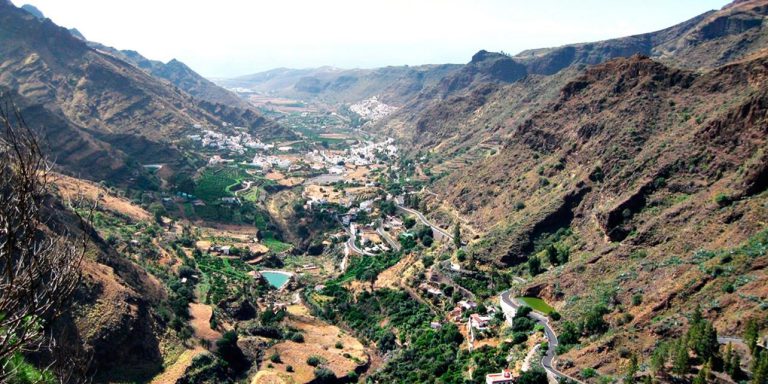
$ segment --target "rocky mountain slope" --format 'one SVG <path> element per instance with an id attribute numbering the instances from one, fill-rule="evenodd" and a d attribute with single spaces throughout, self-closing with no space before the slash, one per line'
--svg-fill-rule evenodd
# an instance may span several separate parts
<path id="1" fill-rule="evenodd" d="M 245 127 L 259 137 L 291 136 L 292 133 L 265 119 L 252 110 L 199 100 L 116 57 L 94 49 L 48 19 L 39 19 L 3 0 L 0 7 L 0 84 L 24 99 L 19 103 L 44 107 L 46 116 L 56 115 L 61 121 L 55 126 L 48 125 L 45 129 L 59 135 L 88 136 L 83 151 L 103 152 L 105 147 L 114 152 L 122 152 L 128 159 L 129 170 L 98 170 L 93 167 L 67 169 L 92 179 L 120 175 L 123 182 L 138 170 L 135 164 L 146 162 L 171 162 L 179 159 L 174 153 L 172 141 L 192 131 L 195 125 L 221 127 L 224 122 Z M 77 165 L 79 153 L 67 153 L 62 145 L 51 143 L 52 155 L 62 164 Z M 48 118 L 38 121 L 31 117 L 29 123 L 34 129 L 53 121 Z M 79 132 L 57 132 L 74 129 Z M 118 168 L 124 164 L 113 164 Z"/>
<path id="2" fill-rule="evenodd" d="M 746 319 L 765 317 L 766 283 L 765 229 L 768 180 L 768 86 L 768 60 L 763 27 L 768 8 L 765 1 L 742 1 L 655 34 L 561 48 L 575 54 L 555 66 L 555 50 L 537 51 L 527 59 L 480 52 L 471 62 L 377 127 L 396 136 L 413 150 L 412 157 L 433 174 L 443 174 L 422 197 L 433 218 L 448 223 L 460 219 L 479 235 L 468 247 L 469 258 L 489 276 L 500 270 L 526 271 L 525 262 L 536 257 L 550 270 L 523 286 L 519 294 L 544 297 L 569 319 L 581 320 L 594 305 L 606 305 L 610 333 L 583 338 L 582 345 L 561 357 L 567 372 L 576 376 L 586 366 L 607 374 L 622 372 L 629 352 L 649 357 L 659 340 L 679 336 L 688 320 L 685 315 L 700 307 L 722 335 L 741 335 Z M 571 256 L 567 264 L 550 263 L 545 249 L 549 243 Z"/>
<path id="3" fill-rule="evenodd" d="M 765 247 L 763 223 L 768 216 L 766 209 L 768 98 L 765 81 L 768 70 L 768 57 L 762 57 L 726 66 L 702 75 L 671 68 L 642 57 L 616 60 L 594 68 L 562 89 L 559 99 L 518 127 L 516 137 L 497 157 L 482 166 L 474 177 L 453 183 L 489 186 L 484 192 L 454 191 L 449 199 L 461 207 L 476 204 L 469 216 L 481 217 L 523 200 L 526 206 L 507 218 L 497 217 L 498 226 L 472 248 L 476 257 L 511 266 L 536 256 L 536 242 L 562 228 L 573 232 L 568 241 L 573 261 L 542 277 L 526 289 L 558 304 L 560 310 L 574 317 L 606 294 L 612 309 L 609 315 L 614 334 L 589 340 L 586 348 L 568 355 L 582 366 L 602 367 L 608 371 L 619 371 L 623 361 L 614 352 L 624 348 L 648 355 L 657 339 L 676 334 L 685 316 L 700 305 L 722 335 L 740 335 L 745 319 L 763 316 L 768 260 L 760 247 Z M 631 305 L 633 295 L 641 295 L 644 304 Z M 731 251 L 732 258 L 720 258 Z"/>
<path id="4" fill-rule="evenodd" d="M 251 108 L 248 103 L 233 93 L 215 84 L 197 73 L 181 61 L 173 59 L 166 63 L 160 61 L 148 59 L 136 51 L 128 50 L 120 50 L 90 41 L 89 46 L 101 51 L 111 54 L 142 69 L 155 77 L 166 81 L 198 99 L 213 103 L 226 105 L 243 109 Z"/>
<path id="5" fill-rule="evenodd" d="M 31 354 L 33 360 L 46 367 L 52 356 L 56 365 L 53 371 L 67 373 L 59 376 L 64 380 L 71 374 L 74 383 L 96 375 L 95 382 L 114 382 L 144 380 L 162 368 L 162 350 L 170 345 L 181 344 L 174 331 L 169 330 L 167 320 L 160 311 L 163 306 L 167 306 L 168 294 L 162 282 L 131 261 L 118 254 L 113 245 L 109 244 L 88 224 L 83 225 L 70 208 L 71 199 L 78 200 L 77 190 L 72 189 L 65 195 L 52 190 L 46 198 L 44 215 L 46 230 L 56 234 L 70 236 L 74 242 L 84 238 L 86 249 L 85 255 L 80 265 L 81 280 L 67 305 L 72 307 L 47 326 L 46 331 L 55 338 L 57 347 Z M 52 179 L 64 180 L 73 185 L 86 185 L 95 189 L 97 185 L 52 174 Z M 130 202 L 122 198 L 115 198 L 121 200 L 124 206 L 131 206 Z M 148 218 L 148 213 L 136 207 Z"/>
<path id="6" fill-rule="evenodd" d="M 399 106 L 420 92 L 438 83 L 442 78 L 458 69 L 459 65 L 444 64 L 446 65 L 397 66 L 374 69 L 354 69 L 348 70 L 329 67 L 310 69 L 292 69 L 282 68 L 231 79 L 221 79 L 216 82 L 229 88 L 245 88 L 257 93 L 302 100 L 315 100 L 331 103 L 352 103 L 375 96 L 387 104 Z"/>
<path id="7" fill-rule="evenodd" d="M 764 21 L 768 12 L 768 2 L 762 0 L 736 1 L 718 11 L 712 11 L 661 31 L 591 43 L 574 44 L 561 47 L 531 50 L 513 56 L 479 51 L 467 65 L 441 79 L 437 85 L 424 91 L 420 96 L 410 101 L 398 112 L 372 129 L 404 140 L 416 151 L 428 151 L 441 143 L 441 152 L 454 152 L 471 150 L 477 143 L 496 140 L 510 133 L 502 128 L 521 122 L 526 115 L 519 107 L 509 109 L 509 105 L 544 103 L 551 100 L 557 90 L 586 66 L 598 64 L 614 58 L 641 54 L 675 67 L 703 70 L 716 67 L 758 52 L 767 46 L 768 33 Z M 511 120 L 504 124 L 499 124 L 505 119 Z M 505 100 L 495 105 L 494 100 Z M 448 141 L 456 145 L 445 146 Z"/>

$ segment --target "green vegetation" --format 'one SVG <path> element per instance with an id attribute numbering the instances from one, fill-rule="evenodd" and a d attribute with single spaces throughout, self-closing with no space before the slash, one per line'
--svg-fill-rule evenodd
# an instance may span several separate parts
<path id="1" fill-rule="evenodd" d="M 8 365 L 3 366 L 3 372 L 11 373 L 11 376 L 7 378 L 9 384 L 52 384 L 59 383 L 59 381 L 49 370 L 40 370 L 33 365 L 26 361 L 21 353 L 17 353 L 7 360 L 4 360 L 3 363 Z"/>
<path id="2" fill-rule="evenodd" d="M 197 181 L 194 193 L 197 197 L 207 202 L 216 201 L 223 197 L 232 196 L 231 188 L 238 185 L 246 175 L 240 168 L 234 167 L 225 167 L 223 168 L 214 168 L 206 169 Z"/>
<path id="3" fill-rule="evenodd" d="M 374 281 L 381 272 L 395 264 L 403 257 L 401 252 L 392 251 L 373 256 L 362 256 L 350 258 L 350 264 L 346 272 L 338 278 L 338 282 L 344 282 L 353 279 L 370 282 Z"/>
<path id="4" fill-rule="evenodd" d="M 281 253 L 289 250 L 293 247 L 290 243 L 285 243 L 275 238 L 273 233 L 269 232 L 261 239 L 261 243 L 270 249 L 273 253 Z"/>
<path id="5" fill-rule="evenodd" d="M 537 311 L 547 315 L 548 315 L 556 310 L 550 306 L 542 299 L 534 297 L 519 297 L 515 299 L 523 304 L 528 306 Z"/>
<path id="6" fill-rule="evenodd" d="M 739 370 L 738 356 L 734 357 L 729 351 L 724 359 L 720 356 L 719 345 L 717 339 L 717 332 L 709 321 L 703 319 L 700 311 L 697 309 L 691 316 L 689 330 L 678 339 L 662 343 L 653 353 L 651 364 L 652 371 L 656 373 L 662 373 L 666 370 L 667 362 L 671 363 L 672 367 L 671 371 L 682 378 L 689 373 L 693 365 L 704 364 L 710 369 L 719 370 L 723 369 L 730 374 L 732 378 L 738 381 Z"/>

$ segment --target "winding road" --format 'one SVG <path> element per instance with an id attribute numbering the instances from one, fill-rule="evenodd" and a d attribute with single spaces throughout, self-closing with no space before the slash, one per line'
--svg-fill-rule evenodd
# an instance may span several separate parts
<path id="1" fill-rule="evenodd" d="M 543 326 L 548 343 L 548 349 L 542 359 L 541 364 L 550 376 L 556 379 L 563 377 L 567 378 L 575 382 L 584 384 L 583 382 L 559 371 L 555 368 L 554 363 L 556 356 L 555 352 L 559 344 L 556 334 L 550 325 L 547 317 L 533 310 L 528 316 Z M 511 290 L 506 290 L 500 294 L 500 303 L 508 322 L 511 323 L 515 313 L 521 305 L 511 296 Z"/>
<path id="2" fill-rule="evenodd" d="M 418 217 L 419 220 L 426 225 L 432 228 L 433 232 L 435 232 L 441 236 L 447 239 L 451 239 L 453 236 L 443 229 L 429 222 L 425 216 L 420 212 L 406 207 L 399 204 L 397 204 L 396 207 L 401 210 L 414 215 Z"/>

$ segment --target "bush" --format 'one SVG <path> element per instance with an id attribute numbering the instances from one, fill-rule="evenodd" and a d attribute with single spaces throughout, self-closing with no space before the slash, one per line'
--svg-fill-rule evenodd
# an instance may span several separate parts
<path id="1" fill-rule="evenodd" d="M 311 355 L 313 356 L 308 357 L 306 361 L 307 364 L 311 366 L 316 367 L 320 365 L 325 363 L 325 359 L 321 357 L 316 355 Z"/>
<path id="2" fill-rule="evenodd" d="M 250 362 L 247 360 L 242 351 L 237 344 L 238 337 L 236 332 L 228 331 L 216 343 L 217 349 L 217 353 L 221 358 L 227 362 L 232 369 L 238 372 L 244 371 L 246 369 L 250 366 Z"/>
<path id="3" fill-rule="evenodd" d="M 588 367 L 581 370 L 581 376 L 586 379 L 592 378 L 597 376 L 597 371 L 594 369 L 590 367 Z"/>
<path id="4" fill-rule="evenodd" d="M 329 383 L 336 382 L 336 377 L 334 373 L 330 369 L 326 368 L 318 368 L 314 370 L 315 382 L 320 383 Z"/>
<path id="5" fill-rule="evenodd" d="M 303 343 L 304 341 L 304 336 L 300 333 L 296 332 L 298 333 L 293 333 L 290 338 L 291 338 L 291 340 L 297 343 Z"/>
<path id="6" fill-rule="evenodd" d="M 341 341 L 337 341 L 335 344 L 335 348 L 338 349 L 342 349 L 343 347 L 343 343 Z"/>
<path id="7" fill-rule="evenodd" d="M 732 203 L 732 199 L 727 195 L 723 193 L 719 193 L 715 196 L 714 200 L 717 205 L 718 203 L 718 206 L 723 207 L 730 205 Z"/>
<path id="8" fill-rule="evenodd" d="M 288 365 L 287 367 L 286 365 L 286 371 L 289 372 L 294 372 L 294 369 L 292 365 Z"/>
<path id="9" fill-rule="evenodd" d="M 274 363 L 280 363 L 282 362 L 280 356 L 277 352 L 274 352 L 270 357 L 270 361 Z"/>
<path id="10" fill-rule="evenodd" d="M 528 260 L 527 265 L 529 272 L 531 276 L 535 276 L 543 272 L 541 266 L 541 260 L 537 257 L 532 255 Z"/>
<path id="11" fill-rule="evenodd" d="M 644 297 L 640 294 L 636 294 L 632 296 L 632 305 L 635 306 L 642 304 L 643 298 Z"/>
<path id="12" fill-rule="evenodd" d="M 557 321 L 561 319 L 561 315 L 556 311 L 551 311 L 549 315 L 550 319 L 554 320 L 552 321 Z"/>

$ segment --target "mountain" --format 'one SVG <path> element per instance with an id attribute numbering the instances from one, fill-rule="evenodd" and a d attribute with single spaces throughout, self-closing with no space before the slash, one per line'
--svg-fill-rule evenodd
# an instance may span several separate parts
<path id="1" fill-rule="evenodd" d="M 531 107 L 553 100 L 557 89 L 587 66 L 601 63 L 611 59 L 641 54 L 675 67 L 699 70 L 707 70 L 759 52 L 768 44 L 768 31 L 762 23 L 768 13 L 768 3 L 764 0 L 736 1 L 718 11 L 711 11 L 672 27 L 655 32 L 591 43 L 574 44 L 556 48 L 529 50 L 513 56 L 483 51 L 478 52 L 469 63 L 442 78 L 435 86 L 423 90 L 420 95 L 407 102 L 400 110 L 370 129 L 400 138 L 415 152 L 432 150 L 439 147 L 442 153 L 473 152 L 476 144 L 501 139 L 511 132 L 506 128 L 522 121 Z M 521 109 L 522 103 L 528 107 Z"/>
<path id="2" fill-rule="evenodd" d="M 743 319 L 763 313 L 747 299 L 751 295 L 761 296 L 768 280 L 765 254 L 722 261 L 717 255 L 731 251 L 736 253 L 763 231 L 761 223 L 767 217 L 768 127 L 768 88 L 765 83 L 768 73 L 768 56 L 764 55 L 751 60 L 728 65 L 703 74 L 672 68 L 642 56 L 613 60 L 592 68 L 563 87 L 556 99 L 520 124 L 498 153 L 474 164 L 472 173 L 455 172 L 431 188 L 440 198 L 426 198 L 435 216 L 455 209 L 476 228 L 486 228 L 480 240 L 469 245 L 469 257 L 491 269 L 517 266 L 532 258 L 547 259 L 541 252 L 548 242 L 570 253 L 570 261 L 525 285 L 524 294 L 544 297 L 569 318 L 579 318 L 585 309 L 609 296 L 607 306 L 630 315 L 614 312 L 609 315 L 612 335 L 588 340 L 582 348 L 560 359 L 575 361 L 577 367 L 598 366 L 607 371 L 620 371 L 622 359 L 615 352 L 624 349 L 646 354 L 666 332 L 661 325 L 679 321 L 682 313 L 693 311 L 699 304 L 722 334 L 740 334 Z M 723 294 L 725 285 L 746 275 L 751 281 L 732 294 Z M 633 294 L 643 296 L 643 304 L 630 307 Z M 711 272 L 720 263 L 730 271 L 721 275 Z M 613 353 L 601 353 L 609 344 Z"/>
<path id="3" fill-rule="evenodd" d="M 31 14 L 38 19 L 45 19 L 45 17 L 43 13 L 38 8 L 33 5 L 29 4 L 25 4 L 20 8 Z"/>
<path id="4" fill-rule="evenodd" d="M 262 117 L 252 110 L 197 99 L 164 81 L 113 55 L 94 49 L 48 19 L 39 19 L 7 2 L 0 2 L 0 84 L 16 94 L 21 104 L 45 109 L 40 120 L 31 115 L 28 122 L 32 127 L 43 130 L 53 137 L 68 136 L 81 137 L 85 146 L 82 150 L 68 151 L 62 145 L 51 145 L 52 155 L 70 171 L 92 179 L 111 178 L 123 182 L 135 177 L 141 163 L 176 162 L 180 160 L 173 141 L 189 133 L 198 131 L 194 126 L 222 127 L 224 123 L 245 127 L 259 138 L 291 137 L 292 133 Z M 76 167 L 82 154 L 91 152 L 112 159 L 111 153 L 120 153 L 109 168 Z M 176 63 L 166 73 L 171 78 L 176 72 L 184 72 L 186 67 Z M 56 119 L 58 124 L 48 126 Z"/>
<path id="5" fill-rule="evenodd" d="M 352 103 L 375 96 L 389 105 L 401 105 L 418 93 L 438 83 L 442 78 L 458 69 L 459 65 L 444 64 L 446 65 L 396 66 L 373 69 L 341 69 L 329 67 L 310 69 L 290 69 L 282 68 L 231 79 L 221 79 L 216 81 L 221 85 L 230 88 L 240 88 L 261 94 L 303 100 L 316 100 L 329 103 Z"/>
<path id="6" fill-rule="evenodd" d="M 209 102 L 246 109 L 251 108 L 247 102 L 232 92 L 220 87 L 197 73 L 185 64 L 175 59 L 171 60 L 167 63 L 148 59 L 137 52 L 132 50 L 120 50 L 90 41 L 88 45 L 100 51 L 114 55 L 118 58 L 134 65 L 155 77 L 167 81 L 172 85 L 197 98 Z"/>
<path id="7" fill-rule="evenodd" d="M 495 284 L 498 274 L 525 271 L 528 260 L 537 259 L 547 268 L 518 290 L 520 295 L 542 297 L 575 323 L 587 321 L 591 308 L 604 308 L 609 334 L 580 335 L 581 345 L 558 358 L 564 371 L 578 378 L 581 367 L 599 368 L 602 374 L 621 374 L 630 354 L 649 356 L 660 342 L 678 336 L 687 316 L 699 307 L 722 335 L 740 335 L 746 318 L 764 317 L 764 310 L 750 298 L 765 297 L 768 261 L 764 253 L 768 195 L 768 92 L 768 54 L 764 21 L 768 13 L 768 1 L 740 1 L 659 32 L 611 40 L 530 51 L 513 56 L 480 51 L 468 64 L 425 91 L 387 119 L 369 129 L 396 136 L 418 170 L 414 175 L 426 184 L 420 207 L 445 229 L 460 221 L 466 237 L 475 239 L 467 246 L 468 269 L 479 285 Z M 566 264 L 548 257 L 562 254 L 569 260 Z"/>

